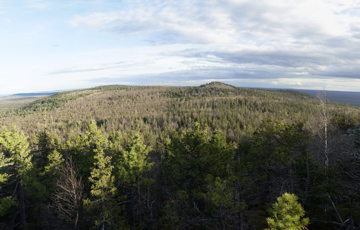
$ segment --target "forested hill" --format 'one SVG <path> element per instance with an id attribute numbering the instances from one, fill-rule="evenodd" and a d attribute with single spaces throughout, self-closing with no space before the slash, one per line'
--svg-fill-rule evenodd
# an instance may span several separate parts
<path id="1" fill-rule="evenodd" d="M 314 116 L 318 116 L 319 109 L 318 100 L 308 94 L 289 90 L 280 90 L 274 91 L 270 90 L 252 89 L 236 87 L 218 82 L 213 82 L 197 87 L 142 86 L 111 85 L 58 93 L 35 101 L 20 108 L 1 112 L 0 122 L 4 125 L 15 124 L 27 133 L 37 129 L 37 125 L 44 124 L 43 113 L 46 109 L 47 119 L 52 119 L 51 124 L 59 126 L 88 121 L 94 119 L 99 123 L 117 122 L 129 129 L 134 126 L 135 121 L 145 123 L 157 132 L 168 132 L 173 129 L 178 130 L 188 128 L 195 122 L 199 122 L 203 128 L 206 124 L 212 129 L 220 129 L 233 140 L 237 139 L 242 134 L 250 134 L 260 125 L 262 120 L 268 118 L 276 120 L 283 118 L 287 120 L 297 119 L 303 121 L 308 128 L 312 130 L 310 122 Z M 342 116 L 346 125 L 354 125 L 354 119 L 357 109 L 337 104 L 329 104 L 335 116 Z"/>
<path id="2" fill-rule="evenodd" d="M 3 110 L 0 117 L 0 126 L 5 126 L 0 134 L 0 229 L 262 229 L 286 223 L 300 227 L 306 225 L 308 229 L 358 229 L 360 222 L 360 161 L 360 132 L 357 127 L 360 123 L 360 108 L 328 102 L 297 91 L 285 90 L 268 90 L 241 88 L 219 82 L 213 82 L 196 87 L 145 86 L 113 85 L 63 92 L 39 99 L 16 109 Z M 295 210 L 290 217 L 275 219 L 279 207 L 291 207 Z M 281 204 L 268 211 L 276 201 Z"/>

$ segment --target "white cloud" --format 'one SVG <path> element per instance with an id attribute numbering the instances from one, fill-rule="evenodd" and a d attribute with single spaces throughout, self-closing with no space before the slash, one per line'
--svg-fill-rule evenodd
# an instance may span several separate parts
<path id="1" fill-rule="evenodd" d="M 106 31 L 117 36 L 132 36 L 143 39 L 152 45 L 175 44 L 188 44 L 193 45 L 193 49 L 183 50 L 175 50 L 158 54 L 164 58 L 168 56 L 179 57 L 177 65 L 182 65 L 183 69 L 191 70 L 222 67 L 222 71 L 228 68 L 227 74 L 232 75 L 236 68 L 243 71 L 232 79 L 239 78 L 271 79 L 272 83 L 282 85 L 309 86 L 305 83 L 311 79 L 320 79 L 312 82 L 319 84 L 326 78 L 358 79 L 360 59 L 360 2 L 356 0 L 304 0 L 300 1 L 290 0 L 260 0 L 256 1 L 248 0 L 216 0 L 202 1 L 198 0 L 164 1 L 137 0 L 127 2 L 127 6 L 120 10 L 114 10 L 110 12 L 100 12 L 84 15 L 78 15 L 70 19 L 69 23 L 74 27 L 86 27 L 96 30 Z"/>
<path id="2" fill-rule="evenodd" d="M 195 1 L 186 0 L 182 1 L 137 1 L 129 3 L 129 7 L 125 10 L 97 13 L 86 15 L 77 15 L 68 22 L 74 27 L 85 26 L 96 29 L 111 31 L 121 34 L 140 34 L 147 35 L 150 40 L 166 43 L 200 43 L 221 45 L 222 44 L 241 44 L 254 42 L 258 46 L 264 45 L 275 47 L 286 46 L 290 48 L 294 46 L 311 46 L 320 40 L 336 36 L 350 36 L 360 21 L 359 15 L 354 15 L 349 11 L 360 4 L 355 1 L 345 1 L 341 5 L 335 1 L 315 0 L 292 1 L 286 0 L 268 1 L 264 0 L 256 1 L 238 1 L 232 0 L 210 1 Z"/>
<path id="3" fill-rule="evenodd" d="M 68 22 L 73 26 L 85 26 L 96 29 L 113 31 L 119 34 L 147 34 L 150 40 L 154 40 L 154 42 L 167 43 L 234 43 L 236 40 L 236 30 L 230 17 L 224 9 L 215 4 L 210 1 L 204 5 L 200 2 L 186 0 L 177 2 L 176 1 L 158 2 L 150 6 L 150 1 L 144 1 L 145 4 L 135 3 L 130 3 L 130 9 L 123 11 L 116 11 L 101 13 L 96 13 L 83 16 L 78 14 Z"/>

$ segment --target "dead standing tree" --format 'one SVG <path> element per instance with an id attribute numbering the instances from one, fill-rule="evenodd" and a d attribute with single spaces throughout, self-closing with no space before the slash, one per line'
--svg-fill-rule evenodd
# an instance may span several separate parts
<path id="1" fill-rule="evenodd" d="M 79 213 L 82 205 L 82 201 L 84 197 L 83 191 L 84 187 L 82 183 L 82 178 L 77 176 L 76 168 L 71 157 L 67 161 L 65 165 L 61 170 L 61 177 L 56 181 L 56 185 L 55 192 L 53 193 L 51 198 L 54 203 L 54 208 L 61 219 L 63 220 L 75 229 L 77 229 L 79 220 Z"/>
<path id="2" fill-rule="evenodd" d="M 325 88 L 321 93 L 319 91 L 317 94 L 321 108 L 321 122 L 320 129 L 318 129 L 318 135 L 321 140 L 322 140 L 324 153 L 324 165 L 327 170 L 329 166 L 329 155 L 331 150 L 329 146 L 329 145 L 331 141 L 329 141 L 329 135 L 330 119 L 328 110 L 327 106 L 329 99 L 326 94 Z M 339 222 L 337 222 L 333 221 L 332 224 L 340 225 L 342 227 L 347 226 L 345 227 L 349 227 L 346 229 L 354 229 L 353 223 L 352 221 L 352 217 L 351 217 L 345 221 L 342 219 L 340 214 L 337 209 L 335 204 L 331 197 L 327 192 L 325 195 L 329 200 Z M 327 212 L 327 207 L 325 207 L 325 212 Z M 327 180 L 326 183 L 330 183 Z M 323 222 L 327 222 L 325 221 L 320 221 Z"/>
<path id="3" fill-rule="evenodd" d="M 324 147 L 324 164 L 327 169 L 329 165 L 329 152 L 328 137 L 328 133 L 329 119 L 327 111 L 327 104 L 328 100 L 325 89 L 324 89 L 322 93 L 318 92 L 317 95 L 317 97 L 319 100 L 321 108 L 321 118 L 322 122 L 321 126 L 323 126 L 321 130 L 320 128 L 318 135 L 319 134 L 320 139 L 323 141 Z"/>

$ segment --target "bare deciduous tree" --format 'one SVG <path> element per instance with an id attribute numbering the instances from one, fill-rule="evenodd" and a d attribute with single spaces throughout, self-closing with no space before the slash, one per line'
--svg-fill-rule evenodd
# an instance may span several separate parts
<path id="1" fill-rule="evenodd" d="M 79 214 L 84 194 L 83 195 L 83 190 L 82 177 L 78 178 L 75 165 L 74 164 L 71 157 L 67 159 L 64 167 L 61 170 L 61 176 L 56 182 L 55 186 L 55 190 L 51 198 L 54 203 L 54 207 L 58 214 L 60 218 L 71 225 L 76 229 L 78 225 L 79 219 Z"/>

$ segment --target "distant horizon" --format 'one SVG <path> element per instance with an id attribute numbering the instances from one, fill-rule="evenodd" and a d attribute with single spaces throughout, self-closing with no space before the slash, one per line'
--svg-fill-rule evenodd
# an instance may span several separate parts
<path id="1" fill-rule="evenodd" d="M 30 94 L 51 93 L 57 93 L 69 91 L 80 90 L 103 86 L 112 85 L 117 85 L 138 86 L 158 86 L 179 87 L 197 87 L 215 81 L 211 81 L 206 83 L 197 85 L 144 85 L 136 84 L 138 85 L 132 84 L 105 84 L 97 85 L 89 87 L 82 88 L 66 89 L 47 90 L 37 91 L 27 91 L 19 92 L 8 94 L 0 94 L 0 97 L 10 96 L 14 95 L 23 94 Z M 244 88 L 256 89 L 275 90 L 294 90 L 299 91 L 303 90 L 310 91 L 318 91 L 320 92 L 324 90 L 322 89 L 317 90 L 315 89 L 309 89 L 289 88 L 278 88 L 272 87 L 274 88 L 267 87 L 263 87 L 249 86 L 247 87 L 234 85 L 229 83 L 218 81 L 216 81 L 237 87 Z M 331 90 L 325 89 L 326 92 L 339 92 L 356 93 L 360 93 L 360 90 L 358 91 L 333 90 Z"/>

